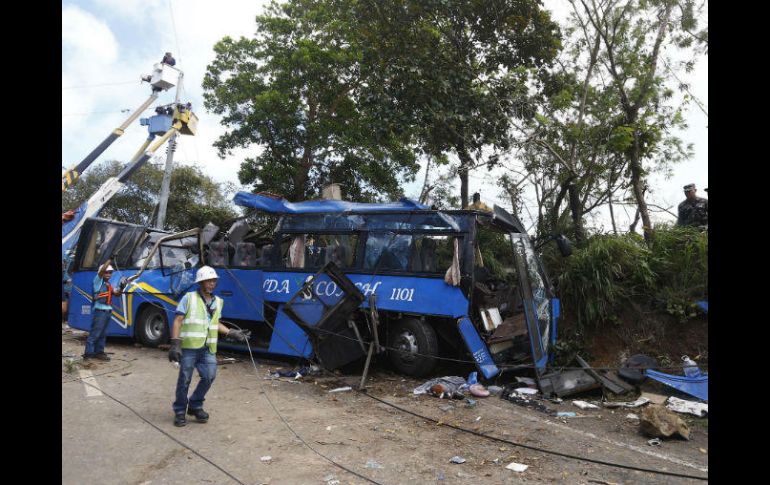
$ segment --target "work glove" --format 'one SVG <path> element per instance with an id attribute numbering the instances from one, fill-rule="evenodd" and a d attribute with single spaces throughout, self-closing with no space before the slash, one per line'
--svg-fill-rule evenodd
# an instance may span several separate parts
<path id="1" fill-rule="evenodd" d="M 171 339 L 171 346 L 169 350 L 168 357 L 170 362 L 180 362 L 182 353 L 181 348 L 182 340 L 178 338 L 174 339 Z"/>
<path id="2" fill-rule="evenodd" d="M 123 292 L 128 283 L 128 279 L 126 277 L 122 277 L 120 280 L 119 285 L 119 291 L 122 292 Z"/>
<path id="3" fill-rule="evenodd" d="M 241 331 L 239 330 L 231 329 L 226 336 L 228 338 L 234 340 L 241 341 L 245 342 L 247 339 L 246 335 Z"/>

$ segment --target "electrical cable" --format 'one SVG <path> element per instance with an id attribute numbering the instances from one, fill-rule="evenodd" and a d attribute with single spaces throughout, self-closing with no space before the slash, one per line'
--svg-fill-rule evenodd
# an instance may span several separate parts
<path id="1" fill-rule="evenodd" d="M 257 381 L 262 393 L 275 413 L 291 433 L 298 439 L 308 448 L 316 454 L 337 467 L 353 475 L 376 485 L 382 485 L 381 483 L 363 475 L 335 461 L 318 451 L 308 443 L 295 431 L 278 410 L 263 387 L 261 381 L 258 379 Z M 258 378 L 261 377 L 250 346 L 246 339 L 246 345 L 248 349 L 251 361 Z M 240 330 L 243 331 L 238 325 L 228 322 Z"/>
<path id="2" fill-rule="evenodd" d="M 146 423 L 170 439 L 191 452 L 208 463 L 216 468 L 237 483 L 241 485 L 247 485 L 229 472 L 190 446 L 176 438 L 172 435 L 153 423 L 127 404 L 116 398 L 101 388 L 83 380 L 82 383 L 91 387 L 97 390 L 114 401 L 126 408 Z"/>
<path id="3" fill-rule="evenodd" d="M 374 400 L 398 410 L 424 420 L 487 439 L 504 443 L 518 447 L 575 460 L 584 461 L 600 465 L 642 472 L 682 478 L 686 478 L 698 480 L 708 480 L 708 477 L 684 474 L 658 470 L 621 464 L 559 452 L 538 447 L 515 442 L 506 439 L 500 438 L 464 428 L 448 423 L 440 422 L 434 419 L 409 410 L 369 394 L 362 390 L 356 390 L 359 394 L 364 395 Z"/>
<path id="4" fill-rule="evenodd" d="M 132 84 L 136 84 L 138 81 L 124 81 L 126 82 L 103 83 L 99 84 L 85 85 L 70 86 L 66 87 L 62 87 L 62 90 L 66 90 L 97 87 L 110 86 L 121 85 Z"/>

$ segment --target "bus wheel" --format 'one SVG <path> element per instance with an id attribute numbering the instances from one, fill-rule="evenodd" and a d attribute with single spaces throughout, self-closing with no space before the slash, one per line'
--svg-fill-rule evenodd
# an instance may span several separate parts
<path id="1" fill-rule="evenodd" d="M 410 376 L 421 377 L 431 373 L 437 364 L 438 348 L 438 343 L 435 331 L 429 323 L 413 318 L 408 318 L 391 323 L 388 333 L 388 353 L 390 361 L 399 372 Z"/>
<path id="2" fill-rule="evenodd" d="M 155 347 L 166 342 L 169 337 L 169 329 L 165 313 L 162 309 L 152 306 L 147 306 L 140 313 L 136 323 L 136 336 L 143 345 L 151 347 Z"/>

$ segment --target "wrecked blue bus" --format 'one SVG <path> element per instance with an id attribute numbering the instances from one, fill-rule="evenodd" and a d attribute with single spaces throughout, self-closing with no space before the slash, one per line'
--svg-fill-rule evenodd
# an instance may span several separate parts
<path id="1" fill-rule="evenodd" d="M 472 361 L 486 379 L 499 375 L 502 369 L 533 366 L 539 374 L 544 371 L 556 336 L 559 302 L 531 239 L 518 219 L 497 206 L 492 212 L 473 210 L 435 210 L 407 199 L 385 204 L 324 200 L 293 203 L 273 196 L 240 192 L 233 201 L 251 211 L 226 231 L 210 226 L 172 235 L 137 225 L 90 218 L 83 227 L 72 268 L 72 292 L 68 318 L 71 327 L 89 331 L 91 323 L 91 284 L 99 264 L 112 257 L 116 269 L 113 279 L 130 278 L 124 295 L 113 300 L 113 313 L 107 335 L 133 337 L 149 347 L 167 342 L 176 303 L 185 292 L 192 290 L 195 269 L 206 263 L 216 269 L 220 279 L 214 293 L 224 300 L 222 320 L 249 331 L 249 347 L 262 353 L 319 360 L 325 368 L 336 369 L 364 358 L 371 341 L 397 371 L 414 377 L 430 374 L 441 359 Z M 254 215 L 271 218 L 275 223 L 267 227 L 254 225 Z M 484 245 L 495 241 L 494 265 Z M 223 347 L 246 348 L 241 344 L 223 342 Z"/>

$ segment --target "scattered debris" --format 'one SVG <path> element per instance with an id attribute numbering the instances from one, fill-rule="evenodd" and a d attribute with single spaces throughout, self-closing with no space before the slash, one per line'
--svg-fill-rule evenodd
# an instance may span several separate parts
<path id="1" fill-rule="evenodd" d="M 706 417 L 708 414 L 708 404 L 676 398 L 672 396 L 666 402 L 666 407 L 671 410 L 676 412 L 692 414 L 698 417 Z"/>
<path id="2" fill-rule="evenodd" d="M 518 377 L 517 375 L 516 380 L 517 382 L 522 383 L 529 387 L 535 388 L 537 385 L 535 380 L 531 378 L 525 377 Z"/>
<path id="3" fill-rule="evenodd" d="M 632 402 L 620 402 L 606 401 L 602 403 L 604 407 L 611 408 L 623 407 L 626 408 L 635 408 L 649 403 L 650 399 L 643 397 L 639 397 L 638 399 Z"/>
<path id="4" fill-rule="evenodd" d="M 465 399 L 466 403 L 466 407 L 471 408 L 475 407 L 478 401 L 468 398 Z"/>
<path id="5" fill-rule="evenodd" d="M 576 417 L 576 413 L 574 412 L 557 412 L 556 416 L 559 417 Z"/>
<path id="6" fill-rule="evenodd" d="M 524 472 L 528 467 L 528 465 L 521 464 L 514 462 L 509 463 L 505 468 L 516 472 Z"/>
<path id="7" fill-rule="evenodd" d="M 642 398 L 648 399 L 650 403 L 657 404 L 664 404 L 668 397 L 663 395 L 650 392 L 642 392 L 641 397 Z"/>
<path id="8" fill-rule="evenodd" d="M 581 367 L 599 383 L 604 388 L 615 394 L 622 394 L 628 392 L 634 391 L 635 388 L 616 376 L 618 375 L 607 371 L 603 371 L 600 373 L 596 371 L 578 355 L 576 355 L 575 359 Z"/>
<path id="9" fill-rule="evenodd" d="M 588 409 L 599 409 L 599 406 L 589 403 L 585 401 L 576 400 L 571 402 L 573 404 L 581 409 L 585 410 Z"/>
<path id="10" fill-rule="evenodd" d="M 440 481 L 446 480 L 445 479 L 445 475 L 443 471 L 439 471 L 437 476 L 437 480 Z"/>
<path id="11" fill-rule="evenodd" d="M 520 387 L 522 388 L 518 388 L 514 389 L 514 392 L 519 394 L 522 395 L 535 395 L 539 393 L 538 389 L 534 389 L 527 387 Z"/>
<path id="12" fill-rule="evenodd" d="M 343 386 L 345 387 L 341 387 L 330 390 L 327 392 L 330 393 L 343 392 L 352 391 L 352 387 L 348 386 Z"/>
<path id="13" fill-rule="evenodd" d="M 414 395 L 425 394 L 429 392 L 434 395 L 440 398 L 448 397 L 461 399 L 465 396 L 461 393 L 467 386 L 466 380 L 458 376 L 447 376 L 430 380 L 424 383 L 413 390 Z"/>
<path id="14" fill-rule="evenodd" d="M 382 469 L 385 467 L 371 459 L 366 462 L 366 468 L 375 469 Z"/>
<path id="15" fill-rule="evenodd" d="M 444 405 L 446 406 L 441 406 L 440 409 L 445 412 L 447 412 L 454 409 L 454 406 L 452 405 Z"/>
<path id="16" fill-rule="evenodd" d="M 661 440 L 658 438 L 654 438 L 647 441 L 648 445 L 653 446 L 661 446 Z"/>
<path id="17" fill-rule="evenodd" d="M 595 483 L 603 485 L 620 485 L 620 484 L 616 482 L 612 482 L 596 479 L 590 479 L 589 478 L 588 483 Z"/>
<path id="18" fill-rule="evenodd" d="M 166 351 L 170 349 L 170 344 L 160 344 L 156 347 L 160 350 L 166 350 Z"/>
<path id="19" fill-rule="evenodd" d="M 640 422 L 640 431 L 645 434 L 652 437 L 671 437 L 675 435 L 679 435 L 685 439 L 689 439 L 689 429 L 687 425 L 683 420 L 667 409 L 658 405 L 650 405 L 643 410 Z"/>
<path id="20" fill-rule="evenodd" d="M 503 388 L 499 386 L 488 386 L 487 389 L 489 391 L 491 395 L 495 395 L 496 396 L 502 394 L 503 390 Z"/>
<path id="21" fill-rule="evenodd" d="M 601 386 L 594 378 L 583 369 L 575 369 L 577 370 L 562 371 L 544 375 L 539 378 L 539 384 L 544 396 L 550 396 L 555 395 L 561 398 L 569 395 L 600 388 Z"/>
<path id="22" fill-rule="evenodd" d="M 217 359 L 217 364 L 220 365 L 235 363 L 240 362 L 238 359 L 230 357 L 222 357 L 224 358 Z"/>
<path id="23" fill-rule="evenodd" d="M 487 389 L 485 389 L 483 385 L 476 383 L 478 384 L 474 384 L 470 385 L 469 390 L 472 395 L 478 397 L 487 397 L 491 394 L 490 393 Z"/>
<path id="24" fill-rule="evenodd" d="M 526 398 L 513 392 L 506 391 L 502 396 L 502 398 L 521 406 L 531 409 L 539 411 L 549 415 L 555 415 L 555 411 L 550 409 L 540 402 L 535 399 Z"/>
<path id="25" fill-rule="evenodd" d="M 708 453 L 706 449 L 702 448 L 699 448 L 699 450 L 701 453 L 706 454 Z"/>
<path id="26" fill-rule="evenodd" d="M 464 457 L 457 456 L 453 456 L 450 460 L 451 463 L 457 464 L 461 464 L 466 462 L 466 459 L 462 458 Z"/>
<path id="27" fill-rule="evenodd" d="M 262 456 L 260 459 L 260 461 L 265 462 L 269 462 L 273 459 L 272 458 L 271 456 Z"/>
<path id="28" fill-rule="evenodd" d="M 623 362 L 618 372 L 620 377 L 633 384 L 638 384 L 646 380 L 645 369 L 654 369 L 659 366 L 657 361 L 653 358 L 649 356 L 641 354 L 637 354 L 630 357 Z"/>
<path id="29" fill-rule="evenodd" d="M 629 413 L 624 417 L 628 420 L 637 423 L 639 423 L 640 419 L 638 415 L 633 413 Z"/>

